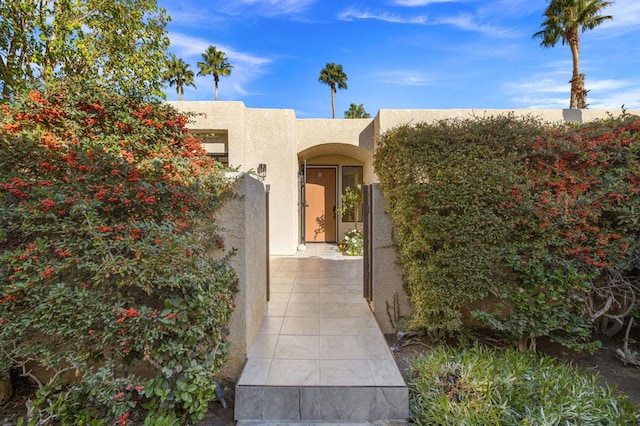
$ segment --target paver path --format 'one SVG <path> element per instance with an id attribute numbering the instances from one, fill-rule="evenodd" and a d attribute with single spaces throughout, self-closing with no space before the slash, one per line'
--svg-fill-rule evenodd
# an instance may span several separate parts
<path id="1" fill-rule="evenodd" d="M 362 260 L 342 257 L 334 245 L 311 245 L 296 257 L 276 257 L 271 260 L 271 296 L 267 313 L 248 354 L 248 358 L 236 390 L 236 419 L 260 421 L 269 420 L 290 421 L 313 420 L 376 421 L 394 419 L 406 419 L 408 415 L 407 389 L 386 342 L 362 294 Z"/>

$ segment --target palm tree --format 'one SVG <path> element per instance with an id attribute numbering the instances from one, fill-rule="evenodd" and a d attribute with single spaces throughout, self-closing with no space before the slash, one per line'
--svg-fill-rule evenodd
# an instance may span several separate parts
<path id="1" fill-rule="evenodd" d="M 344 113 L 344 117 L 349 119 L 362 118 L 371 118 L 370 114 L 365 111 L 363 104 L 356 105 L 355 103 L 351 103 L 350 106 L 349 110 L 345 111 Z"/>
<path id="2" fill-rule="evenodd" d="M 209 46 L 206 51 L 202 55 L 203 61 L 196 63 L 200 69 L 198 73 L 199 76 L 213 75 L 215 84 L 215 100 L 218 100 L 219 91 L 218 86 L 220 76 L 230 76 L 233 66 L 228 63 L 228 59 L 225 53 L 217 49 L 216 46 Z"/>
<path id="3" fill-rule="evenodd" d="M 570 108 L 586 108 L 586 91 L 584 85 L 584 74 L 580 73 L 579 67 L 580 33 L 591 29 L 614 17 L 607 15 L 601 15 L 601 11 L 612 4 L 612 1 L 602 0 L 551 0 L 544 13 L 545 21 L 541 24 L 542 30 L 534 34 L 533 37 L 542 39 L 540 45 L 545 48 L 554 47 L 560 39 L 563 44 L 568 44 L 571 50 L 573 62 L 573 70 L 571 82 Z"/>
<path id="4" fill-rule="evenodd" d="M 342 65 L 337 65 L 333 63 L 327 63 L 325 67 L 320 71 L 319 82 L 329 85 L 331 89 L 332 114 L 332 118 L 335 118 L 335 94 L 338 89 L 347 89 L 347 75 L 344 73 Z"/>
<path id="5" fill-rule="evenodd" d="M 191 86 L 196 88 L 194 81 L 194 72 L 188 69 L 190 64 L 187 64 L 181 59 L 172 54 L 169 59 L 168 64 L 168 69 L 165 71 L 164 78 L 168 83 L 170 87 L 175 85 L 178 95 L 178 100 L 182 102 L 183 88 L 186 86 Z"/>

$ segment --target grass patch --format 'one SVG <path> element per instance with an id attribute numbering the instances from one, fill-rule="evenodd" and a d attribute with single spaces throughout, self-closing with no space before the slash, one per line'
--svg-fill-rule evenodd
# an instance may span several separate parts
<path id="1" fill-rule="evenodd" d="M 442 346 L 434 349 L 426 355 L 416 358 L 411 364 L 410 377 L 412 423 L 418 425 L 634 425 L 640 422 L 639 407 L 629 402 L 626 396 L 618 394 L 610 386 L 600 384 L 598 374 L 590 374 L 546 356 L 512 350 L 497 350 L 478 345 L 465 349 Z"/>

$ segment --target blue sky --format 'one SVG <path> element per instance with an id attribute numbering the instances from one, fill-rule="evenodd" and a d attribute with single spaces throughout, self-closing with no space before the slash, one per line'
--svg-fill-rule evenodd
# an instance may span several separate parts
<path id="1" fill-rule="evenodd" d="M 299 118 L 331 118 L 330 88 L 318 82 L 320 70 L 329 62 L 342 64 L 348 77 L 348 89 L 336 93 L 336 117 L 342 117 L 351 103 L 363 104 L 366 111 L 375 115 L 379 109 L 500 108 L 567 108 L 569 101 L 569 81 L 571 77 L 571 55 L 568 46 L 559 43 L 555 48 L 543 49 L 532 35 L 539 30 L 547 0 L 158 0 L 173 19 L 168 26 L 172 52 L 189 64 L 195 73 L 203 51 L 211 44 L 224 51 L 234 67 L 230 76 L 220 80 L 220 100 L 242 101 L 250 108 L 293 108 Z M 640 0 L 615 0 L 614 5 L 604 10 L 615 19 L 581 35 L 581 71 L 586 74 L 587 102 L 592 109 L 640 109 Z M 213 77 L 196 77 L 196 89 L 187 87 L 182 100 L 214 100 Z M 167 88 L 168 100 L 177 100 L 176 88 Z"/>

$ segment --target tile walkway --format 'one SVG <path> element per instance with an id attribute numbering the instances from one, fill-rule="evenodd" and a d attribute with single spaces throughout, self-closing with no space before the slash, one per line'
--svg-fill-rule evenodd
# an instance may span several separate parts
<path id="1" fill-rule="evenodd" d="M 249 352 L 247 363 L 238 384 L 247 385 L 298 386 L 302 385 L 341 386 L 383 385 L 404 386 L 404 382 L 389 351 L 387 343 L 362 295 L 362 258 L 344 258 L 333 246 L 322 244 L 310 244 L 307 249 L 294 258 L 274 257 L 271 263 L 271 300 L 265 317 Z"/>
<path id="2" fill-rule="evenodd" d="M 405 384 L 386 342 L 362 294 L 362 258 L 344 258 L 335 246 L 324 244 L 309 244 L 306 251 L 299 251 L 297 257 L 274 257 L 271 262 L 271 301 L 258 333 L 249 351 L 246 364 L 238 383 L 238 387 L 312 387 L 367 388 L 374 389 L 381 388 L 406 389 Z"/>

